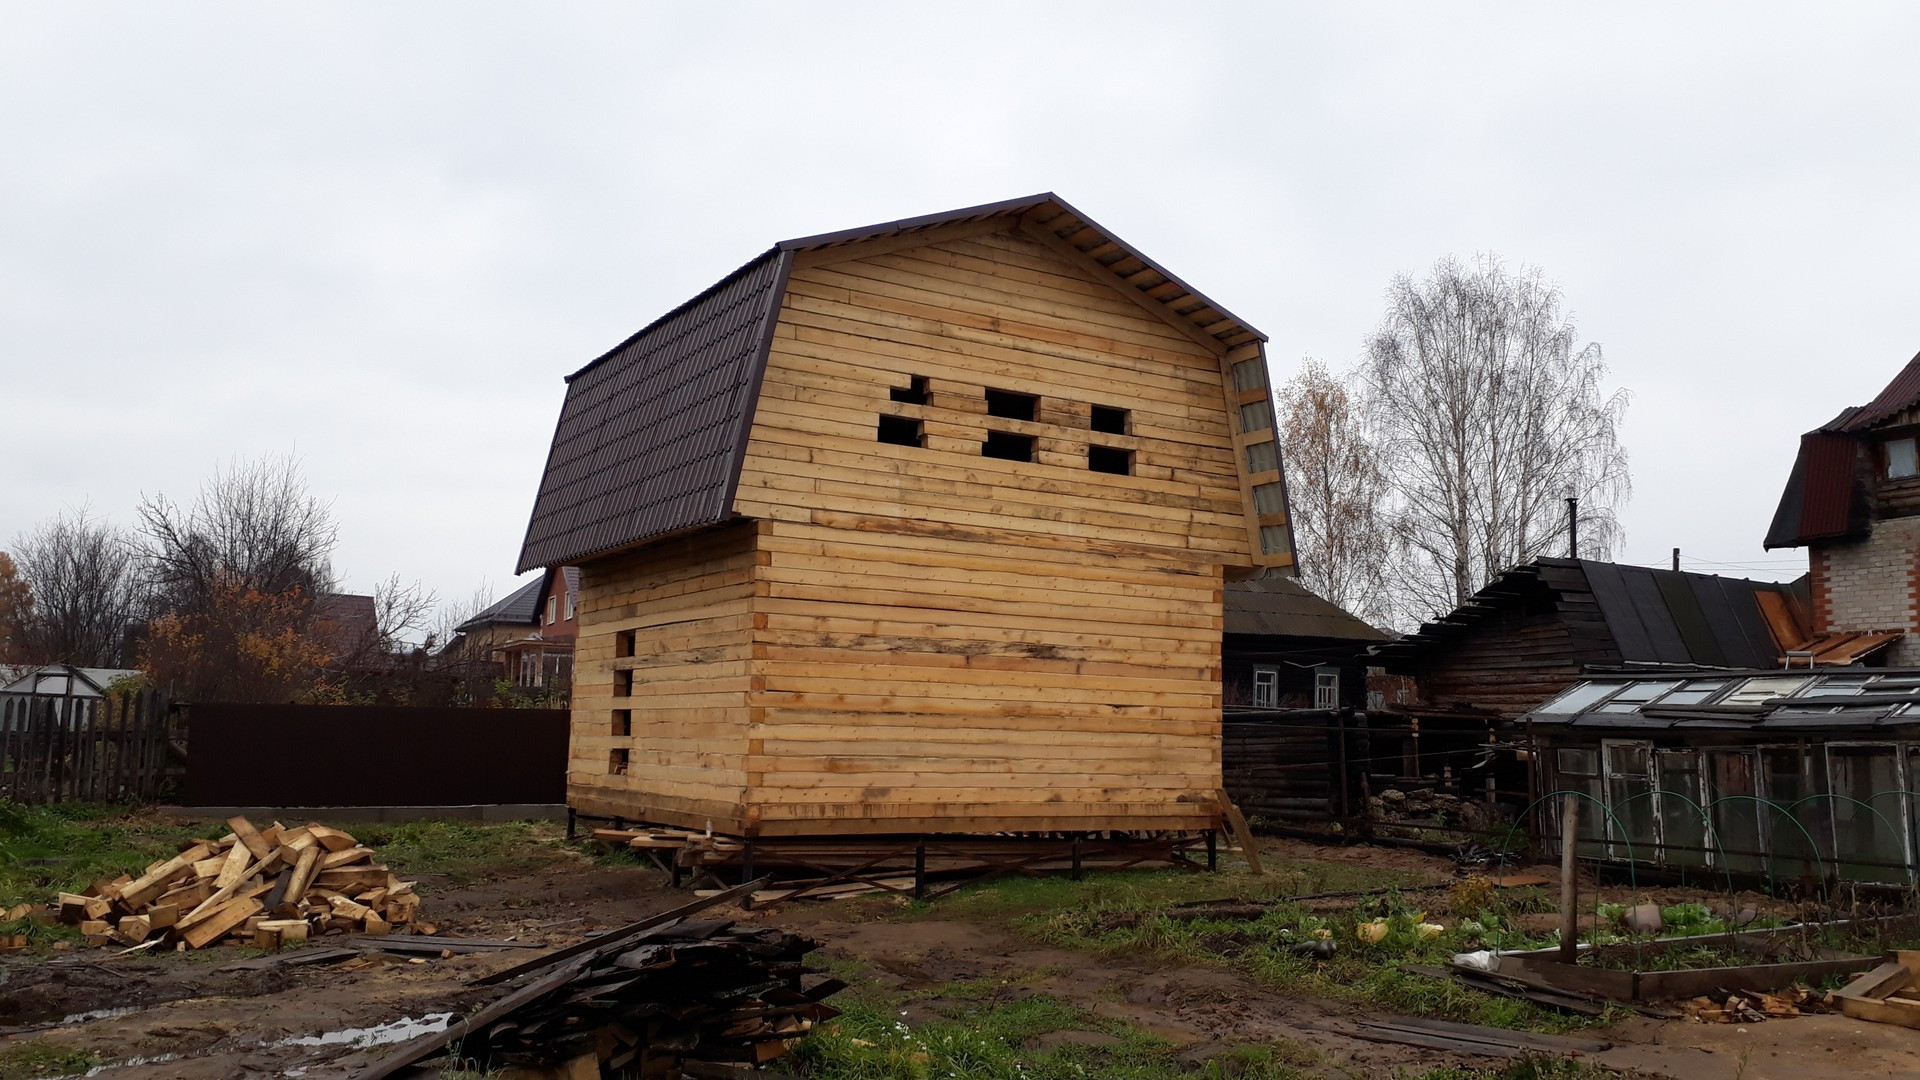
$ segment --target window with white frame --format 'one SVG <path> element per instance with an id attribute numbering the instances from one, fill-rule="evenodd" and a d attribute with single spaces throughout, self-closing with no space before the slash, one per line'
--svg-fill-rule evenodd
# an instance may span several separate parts
<path id="1" fill-rule="evenodd" d="M 1330 668 L 1317 668 L 1315 672 L 1314 705 L 1315 709 L 1338 709 L 1340 702 L 1340 677 L 1338 669 Z"/>
<path id="2" fill-rule="evenodd" d="M 1276 708 L 1278 701 L 1279 670 L 1275 667 L 1267 666 L 1256 666 L 1253 670 L 1253 707 L 1258 708 Z"/>

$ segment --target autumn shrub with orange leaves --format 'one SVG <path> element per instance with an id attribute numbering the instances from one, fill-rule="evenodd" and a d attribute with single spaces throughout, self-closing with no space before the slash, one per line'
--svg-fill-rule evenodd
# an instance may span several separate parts
<path id="1" fill-rule="evenodd" d="M 162 615 L 149 623 L 142 665 L 154 685 L 166 688 L 179 701 L 288 702 L 310 693 L 319 682 L 332 650 L 313 630 L 313 599 L 301 588 L 270 594 L 228 576 L 215 580 L 204 602 L 192 611 Z"/>

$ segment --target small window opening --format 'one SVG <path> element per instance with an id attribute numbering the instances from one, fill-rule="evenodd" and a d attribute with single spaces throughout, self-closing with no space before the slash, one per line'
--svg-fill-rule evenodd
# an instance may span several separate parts
<path id="1" fill-rule="evenodd" d="M 891 400 L 901 403 L 924 405 L 928 403 L 929 395 L 927 376 L 911 376 L 908 388 L 890 387 L 889 392 Z"/>
<path id="2" fill-rule="evenodd" d="M 1094 405 L 1091 409 L 1091 429 L 1096 432 L 1123 435 L 1127 434 L 1128 411 L 1124 409 Z"/>
<path id="3" fill-rule="evenodd" d="M 613 710 L 612 716 L 611 735 L 618 737 L 626 737 L 631 735 L 631 710 L 627 709 Z"/>
<path id="4" fill-rule="evenodd" d="M 1131 475 L 1131 452 L 1123 449 L 1094 445 L 1089 445 L 1088 450 L 1088 468 L 1092 471 L 1123 475 Z"/>
<path id="5" fill-rule="evenodd" d="M 615 653 L 616 657 L 631 657 L 635 655 L 636 639 L 636 631 L 632 630 L 616 632 Z"/>
<path id="6" fill-rule="evenodd" d="M 922 420 L 886 415 L 880 415 L 877 436 L 879 443 L 919 447 L 924 445 L 924 429 Z"/>
<path id="7" fill-rule="evenodd" d="M 1036 419 L 1038 398 L 1033 395 L 988 388 L 984 391 L 989 415 L 1004 418 L 1031 422 Z"/>
<path id="8" fill-rule="evenodd" d="M 609 774 L 619 776 L 628 774 L 630 755 L 629 749 L 611 749 L 609 760 Z"/>
<path id="9" fill-rule="evenodd" d="M 1339 708 L 1340 686 L 1340 676 L 1337 668 L 1317 667 L 1315 671 L 1314 705 L 1316 709 L 1335 709 Z"/>
<path id="10" fill-rule="evenodd" d="M 989 431 L 982 445 L 982 456 L 1022 462 L 1032 462 L 1035 443 L 1035 437 L 995 431 Z"/>
<path id="11" fill-rule="evenodd" d="M 1887 478 L 1910 478 L 1920 475 L 1920 453 L 1917 453 L 1916 439 L 1911 437 L 1890 440 L 1885 443 Z"/>
<path id="12" fill-rule="evenodd" d="M 632 695 L 633 673 L 632 669 L 623 669 L 614 671 L 614 696 L 625 697 Z"/>

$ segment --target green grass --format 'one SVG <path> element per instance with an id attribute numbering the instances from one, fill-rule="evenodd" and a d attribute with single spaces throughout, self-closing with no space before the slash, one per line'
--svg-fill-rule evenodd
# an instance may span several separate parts
<path id="1" fill-rule="evenodd" d="M 534 872 L 572 858 L 558 826 L 543 822 L 490 823 L 437 820 L 427 820 L 394 824 L 359 823 L 344 826 L 364 845 L 375 848 L 379 859 L 405 879 L 421 875 L 443 876 L 459 886 L 503 875 Z"/>
<path id="2" fill-rule="evenodd" d="M 47 1040 L 35 1040 L 0 1049 L 0 1080 L 36 1080 L 40 1078 L 62 1076 L 85 1071 L 101 1063 L 100 1057 L 92 1052 L 67 1046 Z"/>
<path id="3" fill-rule="evenodd" d="M 843 1016 L 820 1027 L 798 1047 L 789 1064 L 799 1075 L 815 1080 L 944 1080 L 949 1077 L 988 1080 L 1166 1080 L 1195 1074 L 1191 1063 L 1181 1060 L 1179 1048 L 1117 1020 L 1100 1018 L 1052 997 L 992 984 L 941 987 L 944 1002 L 939 1018 L 909 1028 L 898 1006 L 907 998 L 884 993 L 868 983 L 834 998 Z M 1306 1075 L 1295 1066 L 1315 1060 L 1314 1052 L 1297 1044 L 1237 1046 L 1204 1066 L 1198 1075 L 1243 1077 L 1247 1080 L 1296 1080 Z M 1034 1046 L 1037 1038 L 1060 1031 L 1089 1032 L 1106 1037 L 1106 1045 Z"/>
<path id="4" fill-rule="evenodd" d="M 985 883 L 934 905 L 906 904 L 902 917 L 964 918 L 1006 927 L 1034 941 L 1114 957 L 1153 956 L 1170 962 L 1230 969 L 1260 983 L 1385 1011 L 1518 1029 L 1559 1032 L 1593 1025 L 1594 1021 L 1562 1015 L 1527 1002 L 1487 995 L 1451 980 L 1404 973 L 1402 965 L 1445 965 L 1453 954 L 1478 946 L 1539 947 L 1552 941 L 1513 929 L 1513 917 L 1536 906 L 1537 896 L 1499 896 L 1478 916 L 1484 932 L 1470 935 L 1453 915 L 1441 913 L 1450 900 L 1447 891 L 1395 894 L 1362 900 L 1340 913 L 1316 913 L 1282 896 L 1420 884 L 1420 875 L 1353 864 L 1300 860 L 1259 877 L 1243 874 L 1197 875 L 1163 870 L 1092 876 L 1078 883 L 1064 878 L 1008 879 Z M 1172 920 L 1156 913 L 1174 904 L 1225 896 L 1272 902 L 1268 913 L 1256 920 Z M 1324 961 L 1296 955 L 1291 949 L 1324 933 L 1336 943 L 1336 955 Z M 1390 933 L 1377 944 L 1356 937 L 1357 923 L 1386 918 Z M 1429 938 L 1416 929 L 1423 916 L 1440 921 L 1448 929 Z"/>
<path id="5" fill-rule="evenodd" d="M 27 807 L 0 801 L 0 908 L 23 902 L 50 903 L 58 891 L 80 891 L 98 880 L 125 874 L 139 875 L 149 863 L 175 855 L 185 843 L 225 835 L 224 824 L 170 825 L 139 814 L 129 807 L 86 804 L 63 804 L 47 807 Z"/>

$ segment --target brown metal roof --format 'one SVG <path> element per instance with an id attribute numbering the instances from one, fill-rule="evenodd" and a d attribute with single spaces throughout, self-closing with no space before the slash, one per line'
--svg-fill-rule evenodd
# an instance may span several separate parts
<path id="1" fill-rule="evenodd" d="M 657 536 L 724 521 L 728 517 L 767 350 L 791 256 L 775 248 L 760 256 L 572 375 L 516 572 L 578 561 Z"/>
<path id="2" fill-rule="evenodd" d="M 634 544 L 728 519 L 772 334 L 794 254 L 994 219 L 1080 261 L 1092 272 L 1112 274 L 1114 286 L 1220 350 L 1264 342 L 1264 335 L 1050 192 L 1032 196 L 782 242 L 572 375 L 516 572 L 591 559 Z"/>
<path id="3" fill-rule="evenodd" d="M 1872 401 L 1836 422 L 1839 426 L 1830 429 L 1852 432 L 1859 432 L 1867 430 L 1920 402 L 1920 354 L 1917 354 Z"/>

